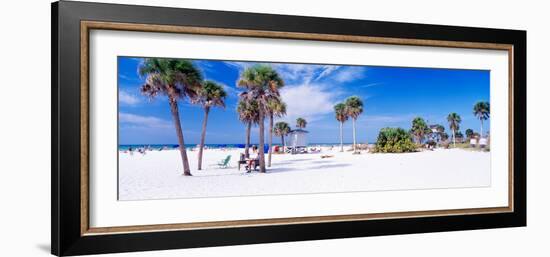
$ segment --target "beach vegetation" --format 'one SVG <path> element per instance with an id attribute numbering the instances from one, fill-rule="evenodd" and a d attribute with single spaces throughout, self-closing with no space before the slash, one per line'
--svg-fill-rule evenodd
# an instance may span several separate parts
<path id="1" fill-rule="evenodd" d="M 240 97 L 237 106 L 237 112 L 239 116 L 239 120 L 244 123 L 245 123 L 246 127 L 245 151 L 245 157 L 248 158 L 250 154 L 249 152 L 251 141 L 251 131 L 252 125 L 259 123 L 259 116 L 258 105 L 256 100 Z"/>
<path id="2" fill-rule="evenodd" d="M 300 129 L 304 129 L 307 125 L 307 121 L 303 118 L 302 119 L 301 117 L 296 119 L 296 127 Z"/>
<path id="3" fill-rule="evenodd" d="M 182 59 L 149 58 L 145 58 L 138 68 L 138 72 L 140 76 L 145 77 L 145 82 L 140 88 L 141 93 L 152 99 L 162 94 L 167 97 L 178 140 L 178 146 L 183 165 L 184 175 L 191 176 L 188 158 L 185 147 L 183 131 L 182 130 L 178 105 L 178 101 L 188 99 L 194 102 L 201 87 L 202 75 L 200 71 L 191 61 Z"/>
<path id="4" fill-rule="evenodd" d="M 466 137 L 469 139 L 471 139 L 474 135 L 474 131 L 471 129 L 466 129 L 465 132 Z"/>
<path id="5" fill-rule="evenodd" d="M 290 126 L 288 123 L 281 121 L 282 122 L 278 122 L 274 125 L 273 132 L 275 135 L 280 137 L 281 139 L 282 148 L 282 152 L 285 152 L 285 139 L 284 141 L 285 136 L 289 134 L 291 130 Z"/>
<path id="6" fill-rule="evenodd" d="M 240 94 L 240 97 L 249 100 L 255 100 L 258 106 L 259 142 L 259 162 L 260 172 L 265 173 L 266 171 L 264 148 L 265 146 L 265 126 L 264 122 L 266 117 L 269 113 L 269 101 L 280 98 L 279 89 L 284 86 L 284 82 L 280 75 L 270 66 L 270 65 L 258 64 L 247 68 L 241 73 L 236 86 L 246 90 Z"/>
<path id="7" fill-rule="evenodd" d="M 269 119 L 269 138 L 268 163 L 268 167 L 271 167 L 272 152 L 273 142 L 274 119 L 275 117 L 279 118 L 285 116 L 286 114 L 286 104 L 282 101 L 280 97 L 276 97 L 278 98 L 273 98 L 269 100 L 267 105 L 268 105 L 267 111 Z"/>
<path id="8" fill-rule="evenodd" d="M 353 140 L 353 149 L 354 153 L 357 153 L 356 129 L 356 121 L 361 114 L 363 113 L 364 109 L 364 104 L 360 97 L 356 96 L 350 96 L 352 97 L 348 97 L 345 101 L 345 103 L 347 114 L 348 116 L 352 118 Z"/>
<path id="9" fill-rule="evenodd" d="M 345 103 L 339 103 L 334 106 L 335 116 L 336 119 L 339 123 L 340 137 L 339 135 L 340 143 L 340 152 L 343 152 L 343 126 L 345 122 L 349 119 L 349 116 L 347 112 L 346 105 Z"/>
<path id="10" fill-rule="evenodd" d="M 449 127 L 452 132 L 453 146 L 457 147 L 456 146 L 456 134 L 460 127 L 460 124 L 462 120 L 460 116 L 456 113 L 452 112 L 454 113 L 450 113 L 447 117 L 447 119 L 449 126 Z"/>
<path id="11" fill-rule="evenodd" d="M 475 102 L 473 109 L 473 113 L 480 121 L 481 125 L 479 134 L 483 137 L 483 121 L 489 119 L 490 115 L 490 102 L 480 101 L 476 103 Z"/>
<path id="12" fill-rule="evenodd" d="M 204 112 L 204 118 L 202 126 L 200 142 L 199 146 L 198 159 L 198 170 L 202 170 L 202 160 L 206 134 L 206 130 L 209 113 L 212 107 L 218 107 L 225 108 L 225 98 L 227 97 L 227 93 L 224 89 L 224 87 L 213 81 L 202 81 L 202 86 L 198 91 L 197 97 L 194 102 L 198 104 L 203 108 Z"/>
<path id="13" fill-rule="evenodd" d="M 420 117 L 415 117 L 412 122 L 412 126 L 410 131 L 411 133 L 414 137 L 417 143 L 418 144 L 422 144 L 422 143 L 425 138 L 431 131 L 428 126 L 424 119 Z"/>
<path id="14" fill-rule="evenodd" d="M 388 127 L 381 129 L 378 135 L 375 147 L 375 152 L 384 153 L 397 153 L 412 152 L 416 151 L 416 146 L 413 142 L 411 138 L 411 134 L 405 130 L 401 128 L 393 128 Z"/>

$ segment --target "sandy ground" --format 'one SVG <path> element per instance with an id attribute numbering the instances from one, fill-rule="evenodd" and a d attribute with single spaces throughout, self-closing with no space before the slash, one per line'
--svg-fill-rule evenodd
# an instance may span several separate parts
<path id="1" fill-rule="evenodd" d="M 230 150 L 212 149 L 206 150 L 203 157 L 203 170 L 197 171 L 197 151 L 188 151 L 192 177 L 182 176 L 182 163 L 177 150 L 149 151 L 144 155 L 137 153 L 131 154 L 119 152 L 119 200 L 159 199 L 256 195 L 368 191 L 476 187 L 490 186 L 490 152 L 477 152 L 457 149 L 428 151 L 402 154 L 367 154 L 353 155 L 349 152 L 341 152 L 324 148 L 321 153 L 299 154 L 295 155 L 285 154 L 274 154 L 272 164 L 267 173 L 245 173 L 244 166 L 237 170 L 237 161 L 241 150 L 237 149 Z M 232 156 L 229 168 L 218 168 L 215 164 L 228 155 Z M 333 155 L 332 158 L 321 159 L 321 155 Z"/>

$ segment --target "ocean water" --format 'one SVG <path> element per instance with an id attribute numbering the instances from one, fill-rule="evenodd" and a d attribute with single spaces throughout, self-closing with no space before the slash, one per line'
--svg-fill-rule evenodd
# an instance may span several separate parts
<path id="1" fill-rule="evenodd" d="M 176 149 L 180 146 L 177 144 L 130 144 L 132 145 L 126 144 L 121 144 L 118 148 L 119 151 L 127 151 L 130 147 L 135 150 L 141 148 L 148 148 L 153 150 L 166 149 Z M 205 144 L 206 147 L 211 149 L 232 148 L 245 148 L 245 144 Z M 339 146 L 339 143 L 308 143 L 309 147 L 322 146 Z M 198 147 L 198 144 L 186 144 L 185 147 L 188 148 L 193 148 Z M 344 143 L 347 146 L 352 144 L 350 143 Z M 251 144 L 256 146 L 259 144 Z M 276 145 L 281 145 L 279 144 L 273 144 Z M 267 148 L 267 143 L 266 146 Z"/>

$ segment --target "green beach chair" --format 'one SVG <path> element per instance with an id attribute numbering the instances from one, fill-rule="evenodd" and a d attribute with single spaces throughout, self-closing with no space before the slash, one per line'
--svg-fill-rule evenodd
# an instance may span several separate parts
<path id="1" fill-rule="evenodd" d="M 227 168 L 230 160 L 231 159 L 231 155 L 228 155 L 227 157 L 216 164 L 218 167 L 223 168 Z"/>

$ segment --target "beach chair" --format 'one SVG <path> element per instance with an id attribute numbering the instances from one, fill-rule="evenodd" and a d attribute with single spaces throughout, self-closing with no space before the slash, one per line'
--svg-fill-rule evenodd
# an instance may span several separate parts
<path id="1" fill-rule="evenodd" d="M 231 159 L 231 155 L 228 155 L 227 157 L 216 164 L 218 167 L 223 168 L 227 168 L 230 160 Z"/>

